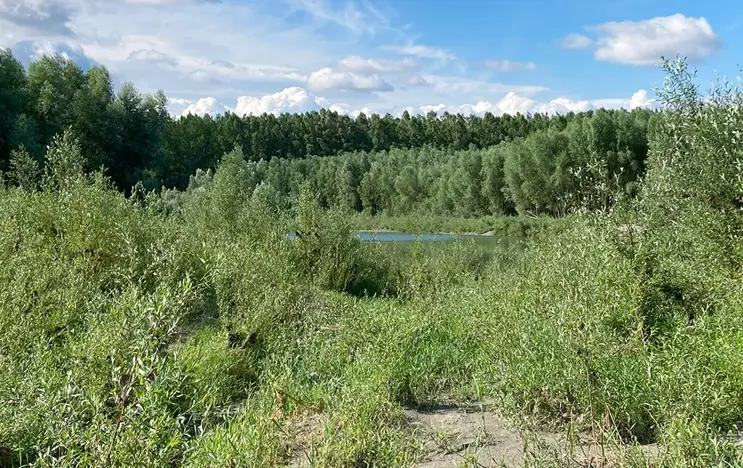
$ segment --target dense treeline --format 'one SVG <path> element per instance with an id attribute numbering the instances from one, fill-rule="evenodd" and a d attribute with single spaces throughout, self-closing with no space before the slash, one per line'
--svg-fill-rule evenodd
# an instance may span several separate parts
<path id="1" fill-rule="evenodd" d="M 743 85 L 723 82 L 708 97 L 700 94 L 684 62 L 666 64 L 668 79 L 659 96 L 667 111 L 651 130 L 645 173 L 634 197 L 615 202 L 612 210 L 580 213 L 513 245 L 494 237 L 480 242 L 360 243 L 349 214 L 335 205 L 326 211 L 309 183 L 301 183 L 291 210 L 275 210 L 275 181 L 254 187 L 253 165 L 285 165 L 279 157 L 265 163 L 248 163 L 239 147 L 228 152 L 213 171 L 194 176 L 187 190 L 120 192 L 101 171 L 85 171 L 84 143 L 67 130 L 51 140 L 41 169 L 27 152 L 14 151 L 10 185 L 0 185 L 0 467 L 120 467 L 305 466 L 422 466 L 447 451 L 456 462 L 489 466 L 521 446 L 525 466 L 707 467 L 743 466 L 743 313 L 743 212 L 740 207 L 743 176 Z M 616 185 L 631 189 L 632 145 L 596 146 L 601 139 L 573 139 L 567 126 L 480 151 L 428 150 L 367 154 L 370 169 L 380 158 L 468 158 L 504 151 L 504 181 L 523 172 L 549 179 L 553 197 L 564 187 L 553 171 L 590 155 L 605 163 L 576 168 L 619 178 L 588 178 L 584 185 L 596 204 Z M 436 405 L 441 424 L 427 426 L 409 416 Z M 543 170 L 531 149 L 543 146 L 558 156 Z M 602 136 L 600 113 L 580 125 Z M 617 153 L 616 159 L 596 157 L 598 150 Z M 575 140 L 595 149 L 575 151 Z M 316 158 L 346 163 L 354 157 Z M 613 160 L 626 170 L 605 170 Z M 467 425 L 464 411 L 478 411 Z M 524 199 L 511 195 L 517 210 Z"/>
<path id="2" fill-rule="evenodd" d="M 632 113 L 600 110 L 594 113 L 570 120 L 565 127 L 535 131 L 526 137 L 482 149 L 438 149 L 431 145 L 408 149 L 395 148 L 389 151 L 345 153 L 334 157 L 313 156 L 302 159 L 274 158 L 270 160 L 244 161 L 246 192 L 252 193 L 259 188 L 265 190 L 276 207 L 286 207 L 303 182 L 308 181 L 324 207 L 340 206 L 353 211 L 396 216 L 418 213 L 463 217 L 476 217 L 488 215 L 535 214 L 562 215 L 577 208 L 600 209 L 612 201 L 609 194 L 633 194 L 644 167 L 647 154 L 647 131 L 650 114 L 643 112 Z M 210 182 L 212 173 L 201 171 L 191 178 L 191 190 Z"/>
<path id="3" fill-rule="evenodd" d="M 570 202 L 554 205 L 554 194 L 574 196 L 575 172 L 591 169 L 590 164 L 601 163 L 607 180 L 622 171 L 620 183 L 624 188 L 642 173 L 647 150 L 646 124 L 652 114 L 647 111 L 602 111 L 560 116 L 531 115 L 468 117 L 460 115 L 393 116 L 359 115 L 356 119 L 325 110 L 307 113 L 240 117 L 230 112 L 216 117 L 193 115 L 173 120 L 166 111 L 167 99 L 162 92 L 146 96 L 128 83 L 115 94 L 109 72 L 101 66 L 84 71 L 75 63 L 60 56 L 40 58 L 25 70 L 8 49 L 0 52 L 0 170 L 8 171 L 12 150 L 22 150 L 43 166 L 45 150 L 54 137 L 69 127 L 79 139 L 87 170 L 103 167 L 119 189 L 127 190 L 138 182 L 151 189 L 164 187 L 184 189 L 196 170 L 215 168 L 222 156 L 237 146 L 258 175 L 284 196 L 289 192 L 290 180 L 309 178 L 321 189 L 324 205 L 340 201 L 352 209 L 404 213 L 416 210 L 471 215 L 520 211 L 561 212 Z M 326 161 L 319 157 L 343 155 Z"/>

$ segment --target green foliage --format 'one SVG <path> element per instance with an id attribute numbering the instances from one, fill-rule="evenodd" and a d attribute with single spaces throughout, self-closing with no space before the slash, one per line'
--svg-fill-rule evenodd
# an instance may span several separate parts
<path id="1" fill-rule="evenodd" d="M 117 179 L 98 172 L 86 175 L 99 141 L 93 128 L 74 127 L 53 138 L 43 166 L 42 190 L 35 190 L 39 171 L 32 152 L 12 152 L 9 188 L 0 189 L 0 464 L 4 466 L 280 466 L 307 460 L 314 466 L 407 466 L 421 462 L 421 449 L 404 418 L 402 408 L 487 399 L 520 423 L 522 430 L 582 432 L 620 445 L 658 443 L 659 466 L 736 466 L 743 463 L 738 431 L 743 419 L 741 244 L 739 137 L 743 92 L 729 84 L 718 85 L 707 100 L 701 97 L 684 62 L 667 62 L 668 82 L 659 93 L 667 110 L 659 114 L 595 112 L 586 117 L 473 119 L 455 116 L 396 119 L 359 116 L 360 134 L 338 125 L 338 138 L 299 140 L 314 152 L 334 153 L 361 148 L 375 152 L 286 160 L 274 157 L 298 145 L 256 136 L 234 144 L 243 131 L 279 132 L 280 122 L 320 117 L 222 118 L 235 132 L 214 140 L 233 147 L 212 170 L 193 171 L 186 189 L 154 191 L 134 174 L 157 161 L 144 155 L 161 137 L 163 96 L 142 97 L 130 86 L 114 98 L 103 70 L 85 75 L 59 58 L 42 62 L 29 73 L 38 114 L 75 111 L 44 103 L 49 92 L 76 90 L 70 102 L 87 103 L 77 110 L 111 111 L 131 124 L 147 109 L 152 138 L 140 147 L 130 147 Z M 528 238 L 510 244 L 494 235 L 491 242 L 363 243 L 356 238 L 357 228 L 381 226 L 393 229 L 485 232 Z M 435 147 L 388 150 L 400 133 L 413 142 L 437 140 Z M 118 182 L 138 179 L 128 198 L 117 190 Z M 489 149 L 461 147 L 488 140 Z M 335 125 L 335 113 L 316 113 Z M 515 211 L 546 216 L 501 216 Z M 48 130 L 62 121 L 50 120 L 40 127 Z"/>
<path id="2" fill-rule="evenodd" d="M 71 186 L 81 181 L 84 175 L 84 160 L 78 140 L 69 129 L 62 134 L 54 138 L 47 152 L 43 178 L 43 185 L 44 189 L 54 191 L 65 191 Z"/>
<path id="3" fill-rule="evenodd" d="M 40 181 L 41 172 L 37 160 L 36 162 L 22 146 L 19 150 L 13 150 L 10 155 L 9 170 L 8 175 L 10 182 L 24 190 L 32 191 L 37 189 Z"/>
<path id="4" fill-rule="evenodd" d="M 11 136 L 15 123 L 20 117 L 24 109 L 26 97 L 25 95 L 26 77 L 23 67 L 18 60 L 13 57 L 9 49 L 0 48 L 0 169 L 4 169 L 11 150 L 15 149 Z"/>
<path id="5" fill-rule="evenodd" d="M 647 149 L 648 111 L 601 111 L 550 117 L 543 115 L 466 116 L 449 114 L 420 116 L 360 115 L 356 118 L 325 110 L 307 113 L 240 117 L 236 115 L 170 117 L 166 109 L 167 99 L 162 92 L 144 96 L 129 82 L 115 93 L 109 71 L 101 66 L 84 71 L 73 61 L 59 55 L 40 57 L 25 70 L 8 50 L 0 52 L 0 170 L 6 171 L 10 152 L 25 147 L 31 156 L 41 161 L 46 147 L 68 128 L 79 138 L 85 172 L 103 168 L 119 189 L 127 192 L 140 181 L 147 190 L 170 188 L 185 189 L 196 170 L 215 170 L 224 154 L 239 148 L 251 174 L 249 188 L 260 187 L 270 202 L 283 210 L 304 180 L 309 180 L 324 209 L 337 204 L 355 211 L 401 215 L 416 213 L 472 217 L 513 214 L 515 210 L 559 214 L 581 207 L 587 197 L 586 186 L 575 185 L 581 180 L 589 187 L 606 184 L 600 203 L 607 206 L 609 195 L 632 186 L 642 176 Z"/>

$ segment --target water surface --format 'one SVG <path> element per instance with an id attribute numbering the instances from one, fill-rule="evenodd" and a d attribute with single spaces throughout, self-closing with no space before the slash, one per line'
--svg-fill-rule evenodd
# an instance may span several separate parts
<path id="1" fill-rule="evenodd" d="M 359 240 L 367 242 L 403 242 L 426 241 L 446 241 L 475 239 L 475 241 L 482 240 L 493 240 L 497 237 L 490 235 L 449 234 L 424 233 L 420 234 L 383 231 L 362 231 L 358 233 Z"/>
<path id="2" fill-rule="evenodd" d="M 359 231 L 357 234 L 358 239 L 363 242 L 377 243 L 407 243 L 419 241 L 428 242 L 435 242 L 463 240 L 473 240 L 478 244 L 488 244 L 492 243 L 507 244 L 514 242 L 522 241 L 524 239 L 517 237 L 506 237 L 482 234 L 455 234 L 433 233 L 410 233 L 386 231 Z M 288 233 L 286 238 L 293 241 L 297 236 L 293 233 Z"/>

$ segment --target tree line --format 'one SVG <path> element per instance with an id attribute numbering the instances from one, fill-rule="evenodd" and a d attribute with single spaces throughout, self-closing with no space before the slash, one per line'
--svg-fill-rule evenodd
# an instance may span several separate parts
<path id="1" fill-rule="evenodd" d="M 599 111 L 572 120 L 565 128 L 554 127 L 535 131 L 526 137 L 507 141 L 482 149 L 437 148 L 429 144 L 416 148 L 394 148 L 388 151 L 355 151 L 332 156 L 312 156 L 296 159 L 280 158 L 249 160 L 238 146 L 233 151 L 231 161 L 242 161 L 239 172 L 242 192 L 251 195 L 259 192 L 277 209 L 288 209 L 304 184 L 309 184 L 323 207 L 339 206 L 351 211 L 391 215 L 429 214 L 463 217 L 476 217 L 488 215 L 536 214 L 563 215 L 578 209 L 600 209 L 609 207 L 617 196 L 634 196 L 640 178 L 644 171 L 648 150 L 647 137 L 652 115 L 646 112 Z M 214 172 L 199 170 L 191 178 L 186 192 L 193 192 L 212 183 Z"/>
<path id="2" fill-rule="evenodd" d="M 285 203 L 302 180 L 312 184 L 323 205 L 340 204 L 354 210 L 395 214 L 422 212 L 468 216 L 530 212 L 559 214 L 586 201 L 589 192 L 598 186 L 630 191 L 643 172 L 647 151 L 647 130 L 654 113 L 644 110 L 586 112 L 555 116 L 539 115 L 468 116 L 430 113 L 424 116 L 359 115 L 355 118 L 325 110 L 296 114 L 241 116 L 232 113 L 174 118 L 168 114 L 165 93 L 142 94 L 129 82 L 116 93 L 108 69 L 99 66 L 83 71 L 78 64 L 59 55 L 41 57 L 25 69 L 9 50 L 0 50 L 0 171 L 10 171 L 12 153 L 21 151 L 43 168 L 46 151 L 54 138 L 68 128 L 78 139 L 86 170 L 103 168 L 119 189 L 128 190 L 137 183 L 149 189 L 187 189 L 197 171 L 213 169 L 227 152 L 239 150 L 252 177 L 246 184 L 252 189 L 260 186 L 270 191 L 277 204 Z"/>

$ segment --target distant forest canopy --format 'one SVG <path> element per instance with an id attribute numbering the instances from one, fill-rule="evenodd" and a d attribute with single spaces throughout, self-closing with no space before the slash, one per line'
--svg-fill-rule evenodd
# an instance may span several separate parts
<path id="1" fill-rule="evenodd" d="M 48 146 L 55 136 L 69 129 L 76 138 L 88 170 L 103 168 L 119 189 L 128 191 L 137 183 L 149 189 L 185 189 L 209 182 L 212 170 L 227 152 L 242 154 L 246 186 L 251 192 L 260 186 L 281 207 L 305 180 L 311 183 L 324 206 L 339 204 L 353 210 L 391 214 L 428 213 L 474 216 L 493 214 L 538 213 L 561 215 L 578 207 L 607 205 L 613 193 L 633 193 L 644 170 L 648 149 L 648 132 L 659 114 L 648 110 L 601 110 L 563 115 L 468 116 L 430 113 L 424 116 L 359 115 L 356 119 L 326 110 L 297 114 L 246 116 L 235 115 L 170 117 L 164 92 L 146 96 L 128 82 L 115 94 L 109 72 L 102 66 L 84 71 L 73 61 L 57 56 L 44 56 L 25 69 L 9 50 L 0 50 L 0 168 L 12 182 L 13 159 L 28 156 L 42 167 Z"/>

